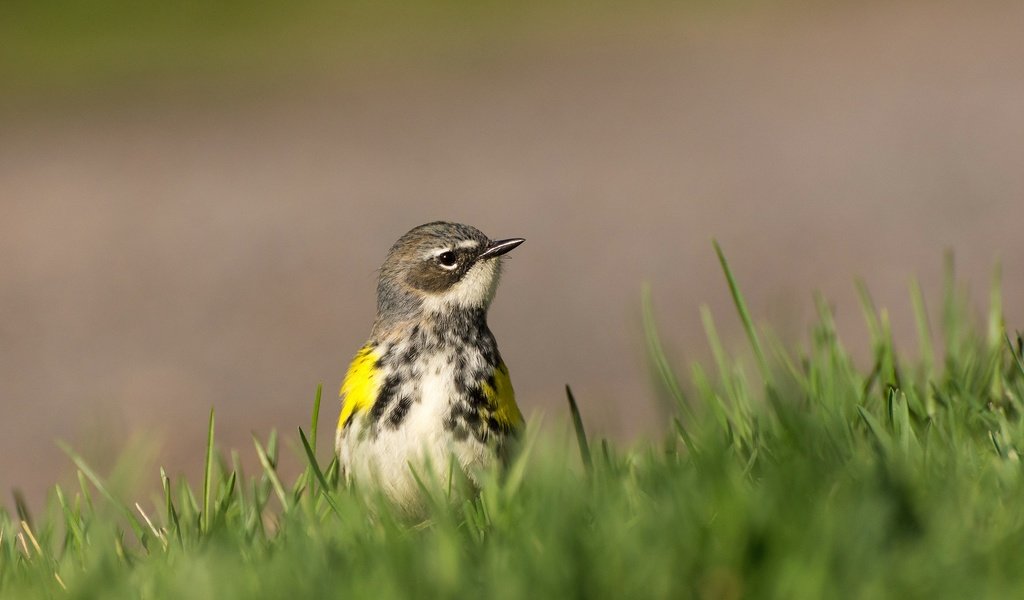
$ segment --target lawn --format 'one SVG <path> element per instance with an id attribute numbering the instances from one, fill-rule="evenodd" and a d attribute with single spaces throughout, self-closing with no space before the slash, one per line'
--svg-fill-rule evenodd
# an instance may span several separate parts
<path id="1" fill-rule="evenodd" d="M 652 310 L 645 303 L 645 326 L 652 364 L 666 398 L 677 408 L 662 437 L 626 448 L 586 436 L 586 399 L 567 397 L 571 420 L 562 436 L 532 424 L 521 456 L 507 473 L 493 475 L 478 496 L 464 499 L 427 479 L 423 483 L 435 506 L 427 521 L 410 523 L 371 495 L 340 485 L 332 457 L 333 409 L 319 422 L 319 394 L 308 431 L 291 432 L 309 465 L 296 481 L 281 481 L 275 467 L 281 442 L 274 437 L 233 453 L 217 446 L 212 412 L 204 482 L 194 486 L 162 476 L 163 490 L 152 498 L 117 498 L 103 478 L 68 448 L 80 475 L 76 489 L 54 488 L 47 508 L 0 514 L 0 598 L 179 598 L 462 597 L 883 598 L 1003 598 L 1019 596 L 1024 586 L 1024 483 L 1019 454 L 1024 435 L 1024 342 L 1003 324 L 998 273 L 993 279 L 987 319 L 976 317 L 949 266 L 945 294 L 930 313 L 917 285 L 910 288 L 921 343 L 910 359 L 894 347 L 887 316 L 860 286 L 866 329 L 872 341 L 872 361 L 860 369 L 839 340 L 826 300 L 818 298 L 819 316 L 802 348 L 786 347 L 751 318 L 724 256 L 721 263 L 736 306 L 714 308 L 719 317 L 739 315 L 750 347 L 740 357 L 725 353 L 709 309 L 702 310 L 714 364 L 681 367 L 663 352 Z M 238 452 L 255 452 L 264 468 L 248 475 L 238 467 Z"/>

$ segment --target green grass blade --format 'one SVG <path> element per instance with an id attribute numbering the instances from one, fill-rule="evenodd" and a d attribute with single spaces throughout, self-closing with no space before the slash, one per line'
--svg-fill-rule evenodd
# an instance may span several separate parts
<path id="1" fill-rule="evenodd" d="M 310 438 L 309 436 L 310 445 L 315 454 L 317 448 L 318 426 L 320 411 L 323 385 L 322 383 L 317 385 L 311 419 Z"/>
<path id="2" fill-rule="evenodd" d="M 727 282 L 736 309 L 739 315 L 750 344 L 755 354 L 759 370 L 763 379 L 768 384 L 772 384 L 772 374 L 761 346 L 757 332 L 737 283 L 724 254 L 716 239 L 712 242 Z"/>
<path id="3" fill-rule="evenodd" d="M 867 426 L 873 437 L 873 439 L 879 449 L 887 453 L 892 446 L 892 442 L 891 437 L 885 429 L 883 425 L 866 409 L 862 406 L 858 406 L 857 409 L 861 418 Z"/>
<path id="4" fill-rule="evenodd" d="M 648 357 L 653 361 L 656 372 L 669 395 L 674 401 L 678 408 L 684 411 L 689 411 L 689 407 L 674 371 L 671 367 L 658 332 L 653 312 L 650 286 L 645 285 L 642 290 L 642 316 L 645 339 L 648 351 Z M 671 413 L 671 407 L 666 407 L 666 415 Z"/>
<path id="5" fill-rule="evenodd" d="M 523 444 L 519 449 L 514 459 L 506 472 L 502 490 L 506 498 L 512 498 L 520 489 L 527 476 L 527 471 L 537 438 L 535 435 L 527 435 Z"/>
<path id="6" fill-rule="evenodd" d="M 889 410 L 895 441 L 900 444 L 901 451 L 906 455 L 918 447 L 916 436 L 912 424 L 909 411 L 909 403 L 906 394 L 900 390 L 892 388 L 889 395 Z"/>
<path id="7" fill-rule="evenodd" d="M 699 310 L 701 321 L 719 376 L 721 384 L 725 388 L 732 387 L 728 379 L 732 370 L 730 366 L 715 323 L 714 317 L 710 309 L 707 305 L 702 305 Z"/>
<path id="8" fill-rule="evenodd" d="M 276 469 L 267 452 L 254 435 L 253 441 L 259 461 L 270 484 L 286 513 L 291 510 L 291 503 L 277 474 Z"/>
<path id="9" fill-rule="evenodd" d="M 87 512 L 92 513 L 96 510 L 92 501 L 92 496 L 89 490 L 89 486 L 84 473 L 79 469 L 76 474 L 82 499 L 83 498 L 86 506 Z"/>
<path id="10" fill-rule="evenodd" d="M 960 356 L 964 348 L 964 344 L 966 304 L 966 295 L 957 286 L 955 257 L 952 251 L 947 251 L 944 258 L 943 281 L 943 301 L 942 318 L 945 353 L 947 358 Z"/>
<path id="11" fill-rule="evenodd" d="M 340 516 L 340 511 L 331 493 L 331 489 L 323 473 L 318 464 L 312 444 L 307 439 L 302 429 L 298 429 L 301 442 L 307 458 L 309 468 L 319 483 L 322 497 L 326 500 L 332 510 L 336 515 Z"/>
<path id="12" fill-rule="evenodd" d="M 311 418 L 311 426 L 309 440 L 314 456 L 316 455 L 318 425 L 322 394 L 322 384 L 318 384 L 315 395 Z M 308 465 L 304 472 L 304 477 L 300 480 L 303 485 L 307 487 L 312 487 L 314 475 Z M 298 487 L 299 482 L 296 482 Z M 295 495 L 296 499 L 299 496 Z"/>
<path id="13" fill-rule="evenodd" d="M 16 513 L 19 520 L 28 523 L 30 527 L 35 527 L 30 510 L 21 489 L 13 488 L 12 493 L 15 503 Z"/>
<path id="14" fill-rule="evenodd" d="M 682 440 L 684 445 L 691 455 L 698 455 L 700 451 L 691 434 L 687 429 L 685 425 L 680 421 L 678 417 L 673 417 L 672 420 L 673 429 L 678 437 Z"/>
<path id="15" fill-rule="evenodd" d="M 878 310 L 874 301 L 866 284 L 863 280 L 858 278 L 855 282 L 855 285 L 861 309 L 870 334 L 873 345 L 877 347 L 883 343 L 882 327 L 879 321 Z"/>
<path id="16" fill-rule="evenodd" d="M 1006 332 L 1002 301 L 1002 274 L 1001 263 L 997 262 L 993 270 L 990 287 L 987 335 L 988 346 L 993 349 L 1002 345 L 1002 339 Z"/>
<path id="17" fill-rule="evenodd" d="M 164 495 L 164 500 L 166 517 L 168 524 L 173 530 L 180 543 L 182 538 L 179 517 L 173 501 L 171 482 L 164 469 L 161 466 L 160 471 L 161 482 Z"/>
<path id="18" fill-rule="evenodd" d="M 147 536 L 143 525 L 133 511 L 121 502 L 112 494 L 103 481 L 82 458 L 63 442 L 58 442 L 58 446 L 69 456 L 80 472 L 104 497 L 127 521 L 132 528 L 138 540 L 144 545 L 146 544 Z"/>
<path id="19" fill-rule="evenodd" d="M 917 331 L 922 364 L 926 373 L 930 373 L 931 369 L 934 364 L 934 344 L 927 310 L 924 297 L 919 283 L 915 277 L 911 282 L 911 295 L 912 305 Z"/>
<path id="20" fill-rule="evenodd" d="M 238 476 L 237 472 L 232 471 L 223 486 L 220 499 L 217 504 L 217 508 L 212 519 L 221 519 L 222 517 L 235 501 L 235 493 Z"/>
<path id="21" fill-rule="evenodd" d="M 211 407 L 209 415 L 208 430 L 204 468 L 203 503 L 201 522 L 201 531 L 205 533 L 209 532 L 211 521 L 211 504 L 214 450 L 215 416 L 214 408 Z"/>
<path id="22" fill-rule="evenodd" d="M 1001 263 L 997 262 L 993 270 L 992 278 L 990 286 L 987 332 L 987 346 L 992 355 L 993 367 L 991 371 L 990 386 L 991 394 L 998 399 L 1004 395 L 1004 386 L 1002 364 L 1001 348 L 1006 332 L 1005 320 L 1002 302 L 1002 274 Z"/>
<path id="23" fill-rule="evenodd" d="M 76 549 L 80 551 L 85 547 L 85 536 L 81 526 L 80 520 L 71 509 L 67 502 L 62 489 L 60 485 L 55 485 L 55 495 L 64 517 L 64 522 L 66 529 L 70 535 Z"/>
<path id="24" fill-rule="evenodd" d="M 1013 342 L 1009 334 L 1005 334 L 1005 339 L 1014 363 L 1022 375 L 1024 375 L 1024 352 L 1022 352 L 1020 346 L 1024 344 L 1021 343 L 1022 339 L 1021 335 L 1018 333 L 1018 347 L 1015 347 Z"/>
<path id="25" fill-rule="evenodd" d="M 593 468 L 592 458 L 590 449 L 581 415 L 576 401 L 569 385 L 565 387 L 571 415 L 582 461 L 587 472 L 591 472 Z"/>

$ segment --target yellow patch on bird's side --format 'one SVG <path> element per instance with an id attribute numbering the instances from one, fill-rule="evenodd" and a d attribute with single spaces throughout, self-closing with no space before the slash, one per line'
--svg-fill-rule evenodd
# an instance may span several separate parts
<path id="1" fill-rule="evenodd" d="M 365 345 L 355 356 L 349 368 L 341 387 L 342 408 L 338 423 L 338 430 L 342 429 L 351 417 L 357 412 L 369 409 L 373 405 L 379 390 L 376 364 L 378 357 L 372 345 Z"/>
<path id="2" fill-rule="evenodd" d="M 522 426 L 524 419 L 516 403 L 514 391 L 511 383 L 507 366 L 502 362 L 494 372 L 494 387 L 485 382 L 482 387 L 489 404 L 492 408 L 494 418 L 503 425 L 513 429 L 518 429 Z"/>

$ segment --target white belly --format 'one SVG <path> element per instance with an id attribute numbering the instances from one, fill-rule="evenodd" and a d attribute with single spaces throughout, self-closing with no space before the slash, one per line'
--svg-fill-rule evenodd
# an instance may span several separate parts
<path id="1" fill-rule="evenodd" d="M 347 478 L 354 479 L 359 487 L 378 489 L 400 506 L 413 512 L 422 508 L 422 493 L 412 473 L 411 467 L 424 483 L 437 482 L 441 491 L 448 490 L 453 467 L 459 468 L 475 483 L 479 483 L 478 474 L 482 469 L 491 468 L 497 460 L 494 450 L 471 435 L 458 440 L 444 424 L 452 404 L 458 396 L 455 386 L 453 369 L 442 355 L 418 363 L 415 368 L 415 380 L 419 382 L 419 393 L 415 394 L 411 382 L 400 390 L 415 398 L 406 416 L 396 429 L 383 422 L 378 423 L 376 436 L 367 435 L 366 413 L 356 415 L 350 426 L 338 432 L 337 447 L 340 463 Z"/>

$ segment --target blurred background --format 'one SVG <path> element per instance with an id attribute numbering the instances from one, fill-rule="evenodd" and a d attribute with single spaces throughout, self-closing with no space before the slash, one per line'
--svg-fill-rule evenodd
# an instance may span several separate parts
<path id="1" fill-rule="evenodd" d="M 916 340 L 907 282 L 919 278 L 937 322 L 944 252 L 950 250 L 981 314 L 994 265 L 1002 260 L 1008 328 L 1024 330 L 1024 3 L 1013 1 L 637 2 L 522 1 L 251 1 L 7 0 L 0 5 L 0 479 L 4 497 L 15 486 L 35 500 L 74 469 L 53 441 L 66 440 L 106 474 L 121 460 L 153 461 L 175 472 L 200 473 L 208 410 L 216 407 L 219 442 L 253 465 L 250 435 L 307 426 L 316 384 L 325 384 L 320 447 L 332 436 L 338 383 L 374 317 L 375 271 L 391 243 L 407 229 L 435 218 L 468 222 L 494 237 L 524 236 L 529 241 L 513 254 L 490 318 L 524 409 L 558 425 L 565 414 L 563 385 L 572 384 L 591 430 L 626 442 L 657 434 L 664 424 L 646 361 L 640 314 L 642 284 L 649 282 L 661 332 L 679 369 L 707 356 L 698 307 L 708 304 L 730 349 L 745 347 L 710 241 L 721 241 L 757 319 L 794 344 L 806 340 L 816 289 L 830 299 L 846 342 L 865 361 L 867 342 L 853 283 L 859 275 L 891 314 L 897 341 L 912 351 Z"/>

